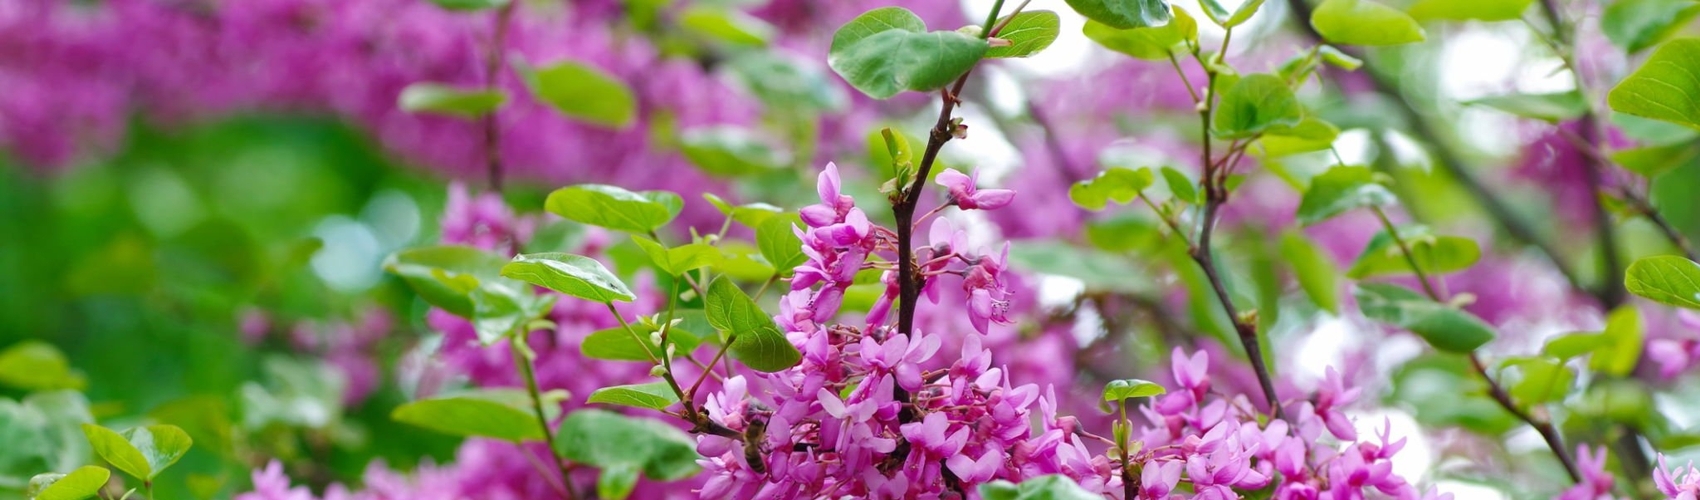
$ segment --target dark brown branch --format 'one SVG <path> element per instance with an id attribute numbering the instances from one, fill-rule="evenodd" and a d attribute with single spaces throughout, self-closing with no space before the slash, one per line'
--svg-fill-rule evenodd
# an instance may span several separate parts
<path id="1" fill-rule="evenodd" d="M 514 3 L 510 2 L 499 9 L 495 16 L 493 35 L 486 53 L 484 83 L 487 90 L 497 90 L 499 73 L 505 46 L 508 27 L 514 8 Z M 503 185 L 499 136 L 498 110 L 493 109 L 484 115 L 481 121 L 483 131 L 486 165 L 489 187 L 492 192 L 501 192 Z"/>

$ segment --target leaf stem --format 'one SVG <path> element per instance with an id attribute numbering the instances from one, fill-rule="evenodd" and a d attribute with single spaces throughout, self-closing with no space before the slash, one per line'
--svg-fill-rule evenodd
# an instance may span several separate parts
<path id="1" fill-rule="evenodd" d="M 533 365 L 534 356 L 530 354 L 529 349 L 520 344 L 525 341 L 525 334 L 512 336 L 509 341 L 515 363 L 526 382 L 533 413 L 544 435 L 551 459 L 559 470 L 566 497 L 570 500 L 577 500 L 577 495 L 571 484 L 567 466 L 556 450 L 556 438 L 542 405 L 541 393 Z"/>

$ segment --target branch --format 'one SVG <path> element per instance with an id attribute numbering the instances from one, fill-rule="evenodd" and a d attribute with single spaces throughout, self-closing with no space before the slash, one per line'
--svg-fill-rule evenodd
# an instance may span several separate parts
<path id="1" fill-rule="evenodd" d="M 486 54 L 485 67 L 485 89 L 496 90 L 498 72 L 501 66 L 502 56 L 509 24 L 514 8 L 514 3 L 510 2 L 500 8 L 495 15 L 493 36 Z M 482 119 L 488 181 L 491 191 L 499 193 L 502 189 L 502 175 L 497 110 L 491 109 Z"/>
<path id="2" fill-rule="evenodd" d="M 1476 352 L 1470 352 L 1469 357 L 1475 371 L 1488 385 L 1490 396 L 1504 409 L 1520 420 L 1532 426 L 1543 438 L 1548 446 L 1561 463 L 1573 482 L 1580 482 L 1580 472 L 1557 430 L 1550 421 L 1536 418 L 1518 406 L 1505 389 L 1490 376 Z M 1432 286 L 1429 278 L 1417 261 L 1409 245 L 1398 233 L 1396 228 L 1380 207 L 1372 206 L 1373 211 L 1416 275 L 1428 297 L 1434 301 L 1444 303 L 1445 299 Z"/>

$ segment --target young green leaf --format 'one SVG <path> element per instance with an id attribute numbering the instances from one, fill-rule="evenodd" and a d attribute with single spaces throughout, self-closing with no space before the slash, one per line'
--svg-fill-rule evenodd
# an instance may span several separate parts
<path id="1" fill-rule="evenodd" d="M 509 4 L 512 0 L 431 0 L 432 3 L 446 10 L 457 11 L 474 11 L 492 9 L 502 7 Z"/>
<path id="2" fill-rule="evenodd" d="M 709 287 L 706 299 L 708 321 L 717 329 L 728 334 L 731 341 L 730 355 L 752 369 L 764 372 L 775 372 L 789 368 L 801 361 L 801 354 L 778 328 L 771 317 L 766 313 L 747 295 L 727 278 L 717 278 Z"/>
<path id="3" fill-rule="evenodd" d="M 1574 371 L 1560 361 L 1549 358 L 1516 358 L 1507 361 L 1506 365 L 1516 367 L 1520 375 L 1515 383 L 1510 386 L 1509 393 L 1517 404 L 1526 408 L 1541 404 L 1562 400 L 1570 391 L 1575 383 L 1576 375 Z"/>
<path id="4" fill-rule="evenodd" d="M 444 84 L 425 82 L 411 84 L 403 89 L 398 98 L 398 107 L 407 112 L 443 115 L 464 118 L 477 118 L 496 110 L 508 100 L 506 91 L 483 89 L 463 89 Z"/>
<path id="5" fill-rule="evenodd" d="M 1520 19 L 1524 11 L 1532 4 L 1534 0 L 1420 0 L 1408 9 L 1408 13 L 1414 18 L 1421 20 L 1446 20 L 1461 21 L 1468 20 L 1491 21 L 1508 21 Z"/>
<path id="6" fill-rule="evenodd" d="M 1545 121 L 1552 123 L 1573 119 L 1580 116 L 1587 111 L 1587 104 L 1580 93 L 1573 90 L 1561 92 L 1538 94 L 1513 94 L 1480 98 L 1463 102 L 1468 105 L 1482 105 L 1521 117 Z"/>
<path id="7" fill-rule="evenodd" d="M 1003 24 L 1007 19 L 1007 24 L 995 37 L 1009 41 L 1011 45 L 1000 47 L 990 47 L 984 57 L 991 58 L 1010 58 L 1028 57 L 1041 51 L 1051 45 L 1060 33 L 1060 22 L 1057 13 L 1045 10 L 1021 12 L 1012 19 L 1007 16 L 998 20 L 994 25 Z"/>
<path id="8" fill-rule="evenodd" d="M 665 351 L 649 340 L 649 336 L 656 330 L 645 322 L 631 324 L 633 330 L 639 335 L 637 339 L 623 327 L 615 327 L 592 332 L 582 342 L 580 348 L 584 356 L 595 359 L 648 362 L 650 354 L 658 356 Z M 679 309 L 674 312 L 675 318 L 680 322 L 668 331 L 666 343 L 674 348 L 676 356 L 687 356 L 713 334 L 712 326 L 707 324 L 705 312 L 698 309 Z M 696 325 L 708 326 L 708 331 L 700 332 L 695 330 Z"/>
<path id="9" fill-rule="evenodd" d="M 1310 21 L 1313 27 L 1329 42 L 1338 44 L 1376 46 L 1402 44 L 1423 41 L 1425 37 L 1422 29 L 1415 19 L 1405 13 L 1391 7 L 1369 0 L 1325 0 L 1313 11 Z"/>
<path id="10" fill-rule="evenodd" d="M 660 269 L 671 276 L 679 276 L 689 271 L 715 265 L 722 257 L 719 249 L 705 243 L 694 243 L 668 248 L 652 239 L 634 234 L 630 237 Z"/>
<path id="11" fill-rule="evenodd" d="M 1590 354 L 1612 343 L 1612 340 L 1601 333 L 1578 332 L 1562 335 L 1549 340 L 1542 349 L 1542 354 L 1564 360 Z"/>
<path id="12" fill-rule="evenodd" d="M 1068 196 L 1076 205 L 1086 209 L 1096 211 L 1104 209 L 1110 200 L 1122 204 L 1130 203 L 1138 197 L 1139 193 L 1154 183 L 1154 175 L 1148 167 L 1135 170 L 1119 167 L 1111 167 L 1101 172 L 1094 178 L 1077 182 L 1069 187 Z"/>
<path id="13" fill-rule="evenodd" d="M 598 475 L 596 486 L 597 498 L 616 500 L 622 500 L 628 497 L 635 487 L 640 471 L 638 464 L 624 463 L 619 463 L 602 468 Z"/>
<path id="14" fill-rule="evenodd" d="M 1339 68 L 1349 71 L 1354 71 L 1363 65 L 1363 61 L 1335 47 L 1328 45 L 1320 45 L 1318 51 L 1324 62 Z"/>
<path id="15" fill-rule="evenodd" d="M 1290 127 L 1298 125 L 1303 118 L 1303 108 L 1285 81 L 1274 75 L 1260 73 L 1242 76 L 1221 98 L 1216 108 L 1212 123 L 1212 129 L 1217 136 L 1227 139 L 1249 138 L 1276 127 Z"/>
<path id="16" fill-rule="evenodd" d="M 624 129 L 632 124 L 637 113 L 637 103 L 633 91 L 615 76 L 595 67 L 572 61 L 564 61 L 546 67 L 534 68 L 521 64 L 516 68 L 534 96 L 568 117 L 587 123 L 613 129 Z"/>
<path id="17" fill-rule="evenodd" d="M 1231 14 L 1222 6 L 1218 0 L 1198 0 L 1199 8 L 1205 13 L 1206 17 L 1210 19 L 1216 24 L 1225 26 Z"/>
<path id="18" fill-rule="evenodd" d="M 1681 141 L 1674 144 L 1659 146 L 1647 146 L 1617 150 L 1610 154 L 1611 161 L 1645 178 L 1652 179 L 1700 159 L 1700 142 L 1690 141 Z"/>
<path id="19" fill-rule="evenodd" d="M 789 160 L 769 145 L 757 139 L 747 129 L 721 126 L 688 130 L 680 134 L 680 151 L 691 163 L 710 175 L 725 177 L 736 177 L 769 172 L 786 165 Z"/>
<path id="20" fill-rule="evenodd" d="M 1118 29 L 1124 29 L 1162 26 L 1170 22 L 1171 15 L 1169 7 L 1163 0 L 1066 0 L 1070 7 L 1090 20 Z"/>
<path id="21" fill-rule="evenodd" d="M 1611 109 L 1622 113 L 1674 123 L 1700 130 L 1700 73 L 1693 68 L 1700 68 L 1700 38 L 1679 38 L 1659 46 L 1641 67 L 1628 76 L 1609 92 L 1607 101 Z"/>
<path id="22" fill-rule="evenodd" d="M 694 4 L 678 15 L 678 24 L 684 31 L 737 46 L 757 47 L 766 46 L 777 30 L 767 22 L 734 9 Z"/>
<path id="23" fill-rule="evenodd" d="M 1629 292 L 1660 303 L 1692 309 L 1700 309 L 1700 264 L 1677 256 L 1655 256 L 1637 260 L 1627 270 L 1625 284 Z"/>
<path id="24" fill-rule="evenodd" d="M 83 376 L 73 370 L 64 354 L 51 344 L 37 340 L 25 340 L 0 351 L 0 385 L 32 391 L 39 391 L 59 389 L 81 389 L 86 382 Z"/>
<path id="25" fill-rule="evenodd" d="M 555 295 L 534 296 L 523 286 L 512 286 L 499 282 L 485 282 L 468 294 L 474 305 L 474 310 L 470 319 L 482 344 L 488 346 L 518 333 L 531 321 L 545 315 L 554 304 Z"/>
<path id="26" fill-rule="evenodd" d="M 485 437 L 515 442 L 540 441 L 544 439 L 543 430 L 530 409 L 531 397 L 526 391 L 515 389 L 486 389 L 476 391 L 448 394 L 404 404 L 394 409 L 391 414 L 392 420 L 451 435 L 473 437 Z"/>
<path id="27" fill-rule="evenodd" d="M 1472 239 L 1454 236 L 1436 236 L 1427 234 L 1426 230 L 1414 231 L 1408 235 L 1402 229 L 1400 234 L 1410 248 L 1412 256 L 1425 274 L 1432 276 L 1464 270 L 1476 263 L 1481 258 L 1481 251 L 1477 243 Z M 1360 280 L 1369 277 L 1407 275 L 1415 273 L 1403 251 L 1384 230 L 1373 238 L 1347 272 L 1349 278 Z"/>
<path id="28" fill-rule="evenodd" d="M 570 461 L 606 470 L 615 467 L 636 466 L 646 478 L 661 481 L 674 481 L 693 476 L 700 471 L 695 441 L 686 434 L 668 423 L 648 418 L 630 417 L 607 411 L 594 409 L 585 409 L 571 412 L 561 423 L 554 451 Z"/>
<path id="29" fill-rule="evenodd" d="M 1700 2 L 1693 0 L 1615 0 L 1607 5 L 1599 20 L 1601 30 L 1611 42 L 1631 53 L 1635 53 L 1656 45 L 1680 29 L 1700 13 Z"/>
<path id="30" fill-rule="evenodd" d="M 402 250 L 388 257 L 384 265 L 386 270 L 403 278 L 420 297 L 428 303 L 458 316 L 471 318 L 475 307 L 470 295 L 481 283 L 498 279 L 500 269 L 506 263 L 503 258 L 476 248 L 460 246 L 438 246 Z"/>
<path id="31" fill-rule="evenodd" d="M 1196 22 L 1185 10 L 1177 8 L 1173 10 L 1173 19 L 1168 23 L 1158 27 L 1141 27 L 1125 29 L 1118 29 L 1096 21 L 1088 20 L 1082 28 L 1083 33 L 1090 39 L 1110 50 L 1144 60 L 1165 61 L 1186 41 L 1196 39 L 1198 30 Z"/>
<path id="32" fill-rule="evenodd" d="M 1265 2 L 1264 0 L 1245 0 L 1221 25 L 1225 28 L 1231 28 L 1242 24 L 1251 18 Z"/>
<path id="33" fill-rule="evenodd" d="M 1291 265 L 1300 286 L 1313 303 L 1324 310 L 1335 314 L 1339 313 L 1338 275 L 1333 263 L 1320 247 L 1296 231 L 1290 231 L 1283 234 L 1280 243 L 1280 256 Z"/>
<path id="34" fill-rule="evenodd" d="M 722 213 L 739 223 L 753 229 L 760 227 L 763 222 L 772 217 L 784 213 L 784 209 L 767 203 L 756 203 L 734 206 L 725 200 L 711 193 L 704 193 L 703 197 L 712 204 Z"/>
<path id="35" fill-rule="evenodd" d="M 670 385 L 664 381 L 651 383 L 614 386 L 601 388 L 591 393 L 587 401 L 589 403 L 602 403 L 658 410 L 664 409 L 679 401 L 677 394 L 673 392 Z"/>
<path id="36" fill-rule="evenodd" d="M 617 301 L 631 302 L 636 297 L 627 286 L 596 260 L 588 257 L 564 253 L 551 252 L 519 255 L 501 269 L 501 276 L 519 280 L 589 301 L 606 303 Z"/>
<path id="37" fill-rule="evenodd" d="M 1082 488 L 1069 477 L 1058 474 L 1053 474 L 1027 479 L 1018 485 L 1004 480 L 998 480 L 979 485 L 980 496 L 986 500 L 1099 500 L 1104 496 L 1092 493 Z"/>
<path id="38" fill-rule="evenodd" d="M 1396 285 L 1373 283 L 1360 283 L 1354 293 L 1361 311 L 1368 318 L 1412 331 L 1439 350 L 1457 353 L 1468 353 L 1492 340 L 1494 336 L 1493 328 L 1472 314 L 1432 301 L 1416 292 Z"/>
<path id="39" fill-rule="evenodd" d="M 1295 125 L 1288 127 L 1275 127 L 1268 130 L 1259 138 L 1258 143 L 1263 150 L 1264 154 L 1270 157 L 1278 157 L 1311 152 L 1329 150 L 1341 131 L 1332 124 L 1317 117 L 1306 116 Z"/>
<path id="40" fill-rule="evenodd" d="M 886 7 L 868 11 L 847 23 L 835 33 L 828 55 L 828 65 L 855 88 L 876 99 L 886 99 L 904 90 L 929 91 L 944 87 L 969 70 L 984 56 L 990 46 L 985 40 L 954 31 L 927 32 L 924 22 L 912 12 L 899 7 Z"/>
<path id="41" fill-rule="evenodd" d="M 1615 376 L 1626 376 L 1634 369 L 1641 356 L 1644 343 L 1644 332 L 1639 311 L 1632 305 L 1624 305 L 1608 314 L 1605 330 L 1600 334 L 1606 341 L 1604 345 L 1594 351 L 1590 359 L 1590 369 Z"/>
<path id="42" fill-rule="evenodd" d="M 1202 203 L 1194 183 L 1187 175 L 1171 167 L 1164 166 L 1160 170 L 1162 175 L 1169 190 L 1174 198 L 1190 204 L 1198 204 Z"/>
<path id="43" fill-rule="evenodd" d="M 591 184 L 582 184 L 558 189 L 550 194 L 545 202 L 545 210 L 572 221 L 617 230 L 640 233 L 646 233 L 661 227 L 673 219 L 683 207 L 683 200 L 676 194 L 664 191 L 633 192 L 614 186 Z"/>
<path id="44" fill-rule="evenodd" d="M 1120 401 L 1133 398 L 1148 397 L 1166 394 L 1166 389 L 1160 385 L 1149 381 L 1138 379 L 1117 379 L 1107 383 L 1102 392 L 1102 400 L 1107 401 Z"/>
<path id="45" fill-rule="evenodd" d="M 1301 224 L 1310 225 L 1359 207 L 1392 205 L 1397 201 L 1393 193 L 1376 181 L 1375 174 L 1368 167 L 1337 166 L 1312 179 L 1302 198 L 1297 211 L 1297 218 Z"/>
<path id="46" fill-rule="evenodd" d="M 110 478 L 110 471 L 105 468 L 97 466 L 83 466 L 67 474 L 41 474 L 31 479 L 24 497 L 34 500 L 82 500 L 96 496 Z"/>
<path id="47" fill-rule="evenodd" d="M 800 218 L 790 215 L 772 217 L 765 221 L 756 229 L 757 244 L 763 257 L 782 275 L 789 275 L 796 266 L 806 261 L 807 256 L 801 252 L 803 244 L 793 231 L 794 225 L 800 224 Z"/>
<path id="48" fill-rule="evenodd" d="M 110 464 L 137 478 L 150 481 L 159 473 L 172 465 L 186 453 L 193 443 L 190 437 L 178 427 L 167 425 L 156 425 L 127 429 L 121 433 L 93 424 L 84 424 L 82 428 L 94 451 Z"/>

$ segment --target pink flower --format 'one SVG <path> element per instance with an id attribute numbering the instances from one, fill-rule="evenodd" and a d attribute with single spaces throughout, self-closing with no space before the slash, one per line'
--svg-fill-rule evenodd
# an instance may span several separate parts
<path id="1" fill-rule="evenodd" d="M 800 215 L 804 222 L 811 227 L 819 228 L 844 221 L 847 214 L 854 206 L 854 199 L 842 193 L 842 182 L 835 163 L 828 163 L 824 170 L 817 176 L 817 192 L 821 203 L 807 206 L 800 209 Z"/>
<path id="2" fill-rule="evenodd" d="M 1595 454 L 1590 454 L 1586 446 L 1578 446 L 1576 457 L 1578 467 L 1582 474 L 1581 481 L 1558 495 L 1557 500 L 1597 500 L 1614 498 L 1611 494 L 1614 481 L 1613 476 L 1604 470 L 1606 463 L 1606 451 L 1604 447 L 1597 447 Z"/>
<path id="3" fill-rule="evenodd" d="M 972 175 L 965 175 L 953 169 L 945 169 L 937 174 L 936 180 L 938 184 L 947 188 L 952 202 L 964 210 L 980 209 L 985 210 L 994 210 L 1007 205 L 1012 201 L 1015 194 L 1014 190 L 1002 189 L 977 189 L 978 169 L 974 170 Z"/>
<path id="4" fill-rule="evenodd" d="M 1700 496 L 1700 469 L 1696 469 L 1691 462 L 1685 466 L 1672 469 L 1667 466 L 1664 454 L 1659 454 L 1658 459 L 1659 466 L 1654 472 L 1655 483 L 1660 492 L 1666 495 L 1673 500 L 1697 500 Z"/>

